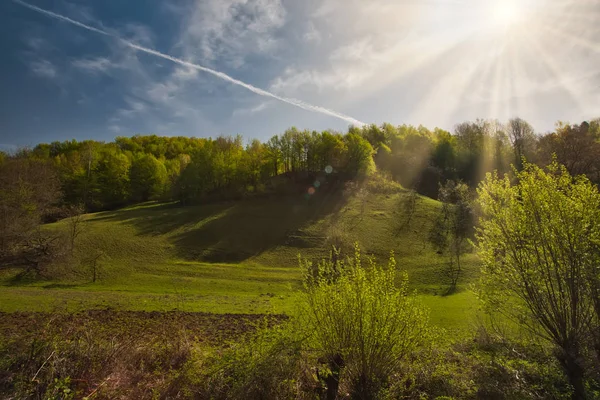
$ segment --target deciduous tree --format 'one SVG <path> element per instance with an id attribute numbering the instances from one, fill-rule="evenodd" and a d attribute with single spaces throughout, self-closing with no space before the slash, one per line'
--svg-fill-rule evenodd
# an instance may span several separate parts
<path id="1" fill-rule="evenodd" d="M 501 178 L 490 173 L 478 189 L 482 217 L 477 232 L 478 246 L 483 263 L 482 297 L 488 309 L 497 309 L 555 346 L 557 357 L 573 388 L 573 399 L 585 399 L 584 373 L 585 369 L 584 348 L 588 337 L 598 328 L 594 311 L 594 294 L 590 289 L 591 278 L 599 276 L 600 252 L 597 245 L 600 239 L 600 193 L 585 177 L 573 178 L 564 167 L 554 162 L 545 170 L 531 164 L 525 164 L 522 172 L 515 171 L 516 177 L 514 182 L 507 176 Z"/>

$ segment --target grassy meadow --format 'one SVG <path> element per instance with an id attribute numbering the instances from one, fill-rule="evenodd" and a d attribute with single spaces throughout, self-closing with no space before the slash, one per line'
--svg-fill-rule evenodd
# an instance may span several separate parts
<path id="1" fill-rule="evenodd" d="M 477 302 L 468 285 L 477 277 L 478 269 L 475 254 L 465 254 L 465 266 L 456 294 L 445 295 L 448 285 L 444 270 L 445 258 L 437 254 L 428 241 L 429 230 L 441 206 L 436 200 L 418 196 L 411 211 L 406 206 L 410 193 L 402 190 L 389 194 L 368 193 L 364 190 L 350 195 L 339 190 L 307 195 L 253 199 L 184 207 L 174 203 L 147 203 L 119 210 L 86 215 L 82 223 L 82 232 L 77 239 L 76 251 L 80 259 L 97 254 L 98 280 L 92 283 L 91 264 L 58 271 L 54 280 L 31 280 L 10 269 L 0 271 L 0 311 L 77 311 L 93 309 L 106 309 L 140 311 L 162 311 L 177 310 L 191 312 L 258 314 L 285 314 L 293 310 L 296 296 L 302 285 L 298 257 L 316 261 L 328 255 L 331 244 L 342 244 L 349 248 L 356 240 L 365 255 L 384 263 L 393 249 L 397 262 L 397 267 L 408 272 L 411 285 L 430 309 L 432 323 L 447 329 L 470 331 L 477 322 Z M 46 229 L 65 229 L 66 220 L 46 225 Z"/>

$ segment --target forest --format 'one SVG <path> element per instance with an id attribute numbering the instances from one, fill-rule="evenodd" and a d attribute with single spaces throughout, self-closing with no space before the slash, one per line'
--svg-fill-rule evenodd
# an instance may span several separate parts
<path id="1" fill-rule="evenodd" d="M 119 137 L 108 143 L 90 140 L 55 142 L 0 155 L 0 317 L 0 397 L 41 399 L 100 398 L 299 399 L 600 399 L 600 119 L 573 124 L 558 122 L 554 131 L 540 134 L 526 121 L 517 117 L 505 123 L 485 119 L 457 124 L 452 132 L 420 126 L 383 124 L 349 128 L 347 132 L 288 130 L 264 142 L 236 137 L 199 138 L 146 135 Z"/>
<path id="2" fill-rule="evenodd" d="M 208 138 L 149 136 L 117 137 L 113 142 L 77 141 L 54 142 L 20 150 L 13 154 L 1 154 L 3 178 L 10 182 L 11 164 L 28 164 L 36 184 L 46 182 L 58 196 L 53 203 L 65 206 L 82 206 L 87 211 L 107 210 L 150 200 L 175 200 L 186 204 L 231 198 L 236 199 L 277 190 L 275 177 L 283 175 L 293 179 L 305 179 L 327 171 L 348 179 L 377 170 L 388 174 L 393 180 L 426 196 L 437 198 L 439 185 L 449 180 L 461 181 L 474 189 L 487 172 L 495 170 L 502 174 L 511 170 L 511 164 L 520 169 L 523 159 L 539 165 L 548 165 L 554 157 L 573 175 L 586 175 L 593 183 L 600 183 L 600 119 L 574 125 L 558 122 L 554 132 L 538 135 L 527 121 L 516 118 L 504 124 L 497 121 L 478 120 L 459 124 L 450 132 L 437 128 L 430 130 L 422 126 L 384 124 L 350 128 L 347 133 L 289 130 L 263 143 L 256 139 L 246 144 L 241 136 Z M 46 172 L 37 177 L 35 172 L 42 169 Z"/>

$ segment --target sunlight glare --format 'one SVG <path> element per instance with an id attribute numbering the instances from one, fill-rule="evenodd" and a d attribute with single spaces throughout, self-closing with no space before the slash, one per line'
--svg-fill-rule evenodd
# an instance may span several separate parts
<path id="1" fill-rule="evenodd" d="M 511 25 L 518 22 L 521 11 L 516 1 L 510 0 L 498 0 L 494 6 L 492 11 L 493 13 L 493 18 L 496 24 L 507 26 Z"/>

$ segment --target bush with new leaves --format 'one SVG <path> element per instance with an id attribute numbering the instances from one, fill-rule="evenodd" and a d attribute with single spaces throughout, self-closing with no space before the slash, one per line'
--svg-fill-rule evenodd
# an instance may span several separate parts
<path id="1" fill-rule="evenodd" d="M 409 354 L 418 347 L 428 342 L 428 315 L 415 296 L 409 292 L 407 273 L 398 273 L 393 253 L 386 268 L 369 261 L 365 266 L 361 261 L 360 249 L 356 245 L 354 257 L 343 260 L 334 249 L 329 260 L 325 260 L 316 265 L 304 260 L 305 276 L 305 290 L 301 304 L 300 318 L 309 336 L 310 347 L 323 357 L 331 369 L 339 370 L 339 385 L 347 390 L 353 398 L 371 398 L 388 383 L 388 379 L 399 370 Z"/>
<path id="2" fill-rule="evenodd" d="M 532 164 L 525 164 L 523 171 L 517 172 L 514 182 L 507 175 L 503 178 L 489 174 L 478 190 L 482 216 L 477 234 L 479 251 L 483 262 L 481 296 L 488 310 L 498 310 L 554 345 L 557 358 L 564 370 L 574 390 L 574 398 L 585 398 L 585 378 L 587 365 L 597 365 L 599 353 L 592 357 L 590 348 L 599 342 L 600 330 L 598 300 L 600 273 L 600 192 L 586 177 L 572 177 L 564 167 L 554 162 L 544 170 Z"/>

